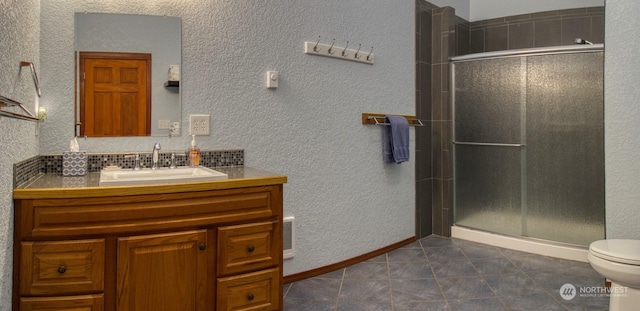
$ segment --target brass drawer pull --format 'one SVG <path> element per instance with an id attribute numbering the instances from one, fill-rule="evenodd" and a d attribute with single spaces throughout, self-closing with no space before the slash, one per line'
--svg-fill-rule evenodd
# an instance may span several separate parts
<path id="1" fill-rule="evenodd" d="M 65 273 L 66 272 L 66 268 L 63 264 L 62 266 L 58 267 L 57 272 L 61 274 Z"/>

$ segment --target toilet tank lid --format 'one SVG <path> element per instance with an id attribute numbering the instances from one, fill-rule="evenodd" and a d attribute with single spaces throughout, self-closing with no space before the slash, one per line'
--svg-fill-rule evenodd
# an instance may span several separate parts
<path id="1" fill-rule="evenodd" d="M 621 259 L 625 262 L 632 262 L 635 264 L 640 264 L 640 240 L 620 239 L 609 239 L 607 240 L 602 240 L 596 241 L 590 244 L 590 251 L 593 252 L 602 254 L 608 257 Z"/>

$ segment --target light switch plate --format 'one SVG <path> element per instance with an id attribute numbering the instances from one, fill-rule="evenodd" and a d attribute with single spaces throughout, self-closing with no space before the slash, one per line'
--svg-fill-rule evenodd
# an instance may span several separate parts
<path id="1" fill-rule="evenodd" d="M 171 120 L 165 119 L 161 120 L 158 120 L 158 129 L 170 129 L 171 127 Z"/>

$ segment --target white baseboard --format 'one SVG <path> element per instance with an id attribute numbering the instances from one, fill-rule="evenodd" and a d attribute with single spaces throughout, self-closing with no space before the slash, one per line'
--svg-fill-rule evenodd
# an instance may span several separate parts
<path id="1" fill-rule="evenodd" d="M 465 240 L 496 246 L 504 248 L 546 256 L 583 262 L 588 262 L 587 255 L 589 249 L 562 245 L 550 244 L 535 240 L 531 240 L 524 238 L 513 237 L 466 228 L 455 226 L 451 226 L 452 237 Z"/>

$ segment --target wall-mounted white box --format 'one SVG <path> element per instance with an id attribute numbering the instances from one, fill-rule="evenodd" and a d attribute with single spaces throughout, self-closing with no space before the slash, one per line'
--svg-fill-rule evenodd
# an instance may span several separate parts
<path id="1" fill-rule="evenodd" d="M 291 216 L 289 217 L 284 217 L 283 220 L 283 259 L 293 258 L 295 254 L 295 217 Z"/>

